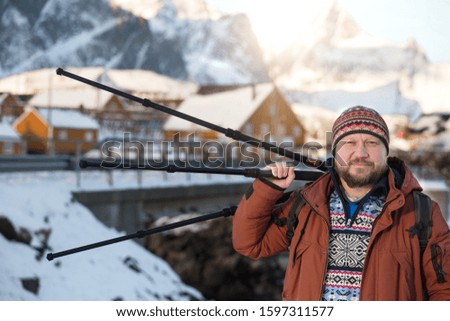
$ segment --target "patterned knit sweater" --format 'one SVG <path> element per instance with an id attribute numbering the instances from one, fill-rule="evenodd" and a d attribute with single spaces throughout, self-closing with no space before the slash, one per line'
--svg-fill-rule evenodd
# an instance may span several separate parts
<path id="1" fill-rule="evenodd" d="M 331 301 L 344 301 L 359 300 L 363 266 L 367 248 L 369 242 L 374 221 L 381 212 L 385 202 L 385 196 L 367 196 L 358 207 L 357 211 L 352 218 L 347 214 L 338 192 L 334 190 L 330 197 L 330 212 L 331 228 L 329 242 L 328 267 L 325 279 L 322 300 Z"/>

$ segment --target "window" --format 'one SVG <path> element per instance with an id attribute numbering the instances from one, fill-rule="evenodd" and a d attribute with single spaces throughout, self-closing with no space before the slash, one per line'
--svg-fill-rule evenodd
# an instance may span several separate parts
<path id="1" fill-rule="evenodd" d="M 108 109 L 111 111 L 116 112 L 114 111 L 118 110 L 118 106 L 116 102 L 115 101 L 111 101 L 113 102 L 110 102 Z"/>
<path id="2" fill-rule="evenodd" d="M 247 123 L 246 125 L 245 123 L 244 129 L 244 133 L 248 135 L 252 135 L 253 133 L 253 125 L 251 123 Z"/>
<path id="3" fill-rule="evenodd" d="M 68 134 L 67 130 L 60 130 L 59 129 L 58 134 L 57 136 L 59 140 L 67 140 L 68 138 Z"/>
<path id="4" fill-rule="evenodd" d="M 269 108 L 269 114 L 272 118 L 273 117 L 276 115 L 277 111 L 277 105 L 275 104 L 271 104 Z"/>
<path id="5" fill-rule="evenodd" d="M 4 143 L 3 141 L 3 151 L 2 149 L 3 154 L 8 155 L 10 155 L 14 153 L 14 145 L 13 143 L 9 141 L 5 141 Z"/>
<path id="6" fill-rule="evenodd" d="M 94 133 L 91 131 L 86 131 L 84 135 L 85 136 L 85 140 L 89 142 L 93 141 L 94 139 Z"/>
<path id="7" fill-rule="evenodd" d="M 293 135 L 296 137 L 300 136 L 301 134 L 301 130 L 299 126 L 294 126 L 292 130 Z"/>

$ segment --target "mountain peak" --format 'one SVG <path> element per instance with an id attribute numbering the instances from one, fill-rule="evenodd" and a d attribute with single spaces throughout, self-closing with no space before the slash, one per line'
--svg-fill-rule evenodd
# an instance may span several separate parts
<path id="1" fill-rule="evenodd" d="M 345 9 L 335 0 L 329 0 L 310 25 L 309 32 L 295 44 L 284 53 L 283 66 L 279 68 L 282 72 L 277 80 L 281 86 L 292 89 L 318 84 L 345 83 L 353 83 L 362 77 L 369 86 L 379 86 L 383 83 L 387 83 L 402 76 L 408 76 L 425 67 L 428 62 L 424 54 L 415 41 L 403 42 L 395 42 L 373 36 L 363 31 Z M 369 74 L 370 78 L 363 78 Z"/>
<path id="2" fill-rule="evenodd" d="M 188 1 L 182 0 L 109 0 L 111 6 L 120 8 L 130 12 L 139 17 L 146 19 L 150 19 L 156 16 L 161 9 L 165 8 L 173 13 L 173 18 L 193 20 L 198 20 L 216 18 L 221 15 L 217 10 L 210 6 L 203 0 L 192 0 Z"/>
<path id="3" fill-rule="evenodd" d="M 235 83 L 266 81 L 268 77 L 266 65 L 263 60 L 261 50 L 255 43 L 254 35 L 249 24 L 241 23 L 242 19 L 235 15 L 221 15 L 203 0 L 99 0 L 95 1 L 73 0 L 68 1 L 56 0 L 38 0 L 36 5 L 25 7 L 22 0 L 16 2 L 2 1 L 3 12 L 0 21 L 0 43 L 5 44 L 0 52 L 0 77 L 31 70 L 52 67 L 103 67 L 117 69 L 137 69 L 150 70 L 180 80 L 190 80 L 203 84 L 219 84 L 223 81 Z M 241 29 L 236 31 L 236 23 Z"/>
<path id="4" fill-rule="evenodd" d="M 309 29 L 303 41 L 308 46 L 312 46 L 319 42 L 326 42 L 330 43 L 339 39 L 346 39 L 355 37 L 363 31 L 360 28 L 354 20 L 336 0 L 330 0 L 324 4 L 324 5 L 308 29 Z"/>

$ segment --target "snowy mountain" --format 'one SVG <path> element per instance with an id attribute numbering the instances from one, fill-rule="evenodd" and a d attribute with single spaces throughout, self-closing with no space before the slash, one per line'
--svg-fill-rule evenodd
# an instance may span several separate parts
<path id="1" fill-rule="evenodd" d="M 349 106 L 361 104 L 370 106 L 385 114 L 405 114 L 415 119 L 420 113 L 442 111 L 450 112 L 450 92 L 446 89 L 450 76 L 450 63 L 433 64 L 428 61 L 425 53 L 413 39 L 401 43 L 397 43 L 374 37 L 363 31 L 339 4 L 336 0 L 330 0 L 310 26 L 308 31 L 298 38 L 297 42 L 283 52 L 276 60 L 283 63 L 277 65 L 275 75 L 277 84 L 282 87 L 292 103 L 316 104 L 337 111 Z"/>
<path id="2" fill-rule="evenodd" d="M 425 67 L 428 63 L 426 56 L 413 40 L 405 43 L 395 43 L 374 37 L 364 32 L 338 3 L 337 1 L 333 0 L 322 10 L 304 35 L 284 53 L 284 66 L 282 75 L 279 80 L 280 84 L 284 83 L 287 88 L 295 88 L 313 86 L 318 81 L 324 86 L 331 82 L 353 82 L 359 78 L 364 80 L 365 86 L 370 86 L 374 83 L 380 84 L 393 77 L 398 77 L 400 73 L 413 73 Z"/>
<path id="3" fill-rule="evenodd" d="M 203 0 L 187 1 L 179 0 L 115 1 L 103 0 L 94 1 L 70 0 L 38 0 L 29 5 L 29 1 L 18 1 L 0 0 L 0 41 L 5 45 L 0 53 L 0 77 L 19 72 L 47 67 L 69 66 L 74 67 L 96 66 L 119 69 L 145 69 L 183 80 L 190 80 L 200 83 L 246 83 L 268 78 L 261 52 L 246 15 L 221 15 L 206 6 Z"/>

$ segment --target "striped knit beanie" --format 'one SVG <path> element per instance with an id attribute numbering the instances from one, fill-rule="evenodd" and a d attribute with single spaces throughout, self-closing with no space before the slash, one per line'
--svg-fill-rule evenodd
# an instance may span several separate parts
<path id="1" fill-rule="evenodd" d="M 334 154 L 337 143 L 345 136 L 356 133 L 365 133 L 373 135 L 379 138 L 384 144 L 389 153 L 389 130 L 384 120 L 377 111 L 367 107 L 360 106 L 356 106 L 347 109 L 338 117 L 334 123 L 332 130 L 332 150 Z"/>

